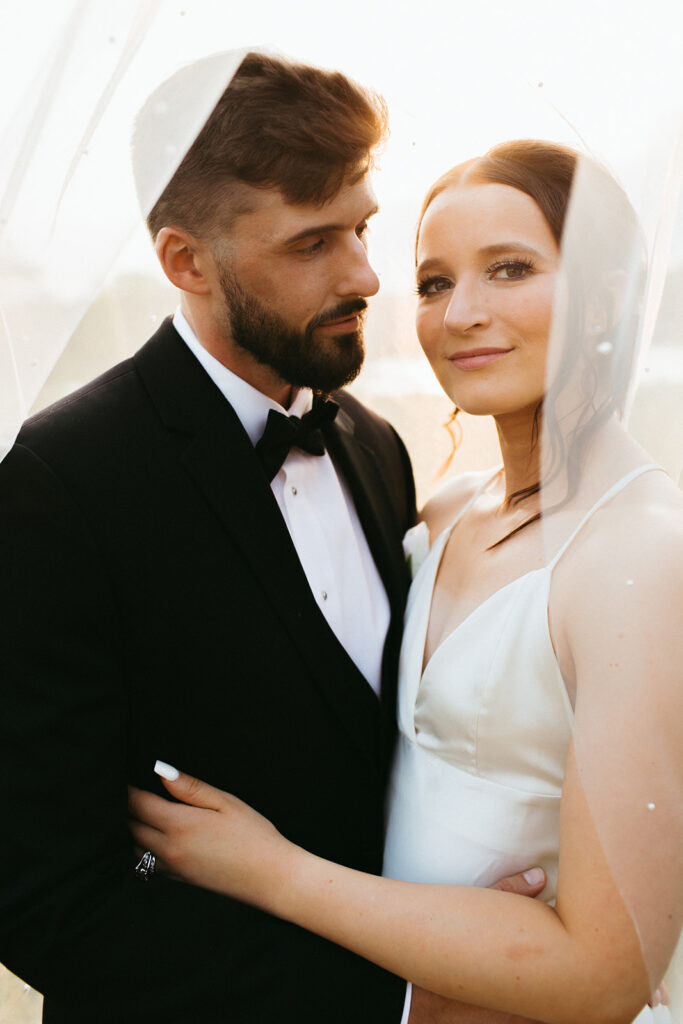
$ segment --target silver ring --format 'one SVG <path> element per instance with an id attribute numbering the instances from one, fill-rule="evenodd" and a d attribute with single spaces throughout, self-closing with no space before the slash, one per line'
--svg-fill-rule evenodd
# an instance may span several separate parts
<path id="1" fill-rule="evenodd" d="M 156 870 L 156 858 L 152 851 L 146 850 L 134 870 L 137 876 L 146 882 L 152 878 Z"/>

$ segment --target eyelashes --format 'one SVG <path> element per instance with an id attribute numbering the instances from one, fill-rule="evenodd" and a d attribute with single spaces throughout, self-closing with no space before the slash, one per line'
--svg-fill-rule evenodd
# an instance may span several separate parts
<path id="1" fill-rule="evenodd" d="M 301 255 L 311 255 L 322 250 L 324 246 L 324 239 L 319 239 L 314 243 L 308 246 L 302 248 L 296 251 Z"/>
<path id="2" fill-rule="evenodd" d="M 486 271 L 487 275 L 495 279 L 506 280 L 520 280 L 527 276 L 528 273 L 534 269 L 534 262 L 530 259 L 515 258 L 499 261 L 489 266 Z M 514 272 L 503 278 L 498 278 L 496 275 L 502 270 Z"/>
<path id="3" fill-rule="evenodd" d="M 418 281 L 415 291 L 417 295 L 422 297 L 431 294 L 436 294 L 442 291 L 446 291 L 450 286 L 450 279 L 439 276 L 431 276 Z M 442 283 L 443 287 L 439 287 Z"/>
<path id="4" fill-rule="evenodd" d="M 324 236 L 310 244 L 294 250 L 297 255 L 302 256 L 313 256 L 321 252 L 329 245 L 330 239 Z M 369 230 L 369 225 L 367 221 L 362 221 L 355 229 L 355 234 L 365 246 Z"/>
<path id="5" fill-rule="evenodd" d="M 489 281 L 505 281 L 514 282 L 524 280 L 534 269 L 534 261 L 528 258 L 516 258 L 499 260 L 487 266 L 484 272 Z M 446 275 L 432 275 L 418 280 L 415 291 L 418 296 L 422 297 L 440 294 L 449 290 L 454 286 L 454 281 Z"/>

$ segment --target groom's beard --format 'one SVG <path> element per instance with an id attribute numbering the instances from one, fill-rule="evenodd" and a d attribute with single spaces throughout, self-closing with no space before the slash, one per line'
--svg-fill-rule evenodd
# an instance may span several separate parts
<path id="1" fill-rule="evenodd" d="M 274 370 L 282 380 L 296 387 L 305 387 L 324 394 L 337 390 L 354 380 L 360 371 L 365 355 L 362 325 L 355 331 L 318 340 L 314 336 L 316 329 L 324 324 L 347 316 L 362 315 L 367 307 L 366 301 L 360 297 L 342 302 L 312 319 L 303 330 L 292 328 L 278 313 L 244 290 L 234 275 L 221 267 L 219 277 L 225 300 L 226 326 L 234 342 L 258 361 Z"/>

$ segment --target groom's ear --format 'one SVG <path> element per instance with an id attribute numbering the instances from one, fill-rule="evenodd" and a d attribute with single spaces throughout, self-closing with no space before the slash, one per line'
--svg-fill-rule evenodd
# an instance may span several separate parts
<path id="1" fill-rule="evenodd" d="M 207 246 L 184 229 L 173 226 L 165 226 L 159 231 L 155 241 L 155 249 L 157 257 L 166 276 L 173 285 L 183 291 L 199 295 L 207 295 L 211 290 L 211 283 L 214 260 Z"/>

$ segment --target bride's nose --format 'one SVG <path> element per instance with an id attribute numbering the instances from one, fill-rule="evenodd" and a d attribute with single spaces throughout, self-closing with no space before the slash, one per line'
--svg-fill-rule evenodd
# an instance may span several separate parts
<path id="1" fill-rule="evenodd" d="M 477 282 L 459 281 L 453 289 L 444 317 L 444 326 L 452 333 L 464 333 L 473 329 L 487 326 L 490 322 L 490 314 L 485 299 Z"/>

